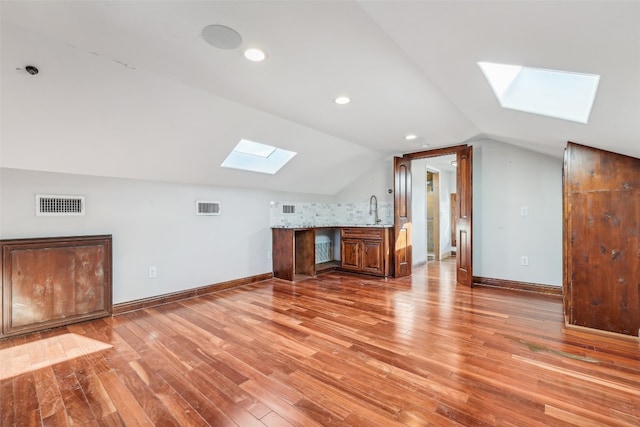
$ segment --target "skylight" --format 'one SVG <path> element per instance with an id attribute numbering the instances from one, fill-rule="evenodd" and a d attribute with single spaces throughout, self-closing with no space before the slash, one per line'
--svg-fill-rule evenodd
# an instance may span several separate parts
<path id="1" fill-rule="evenodd" d="M 586 124 L 589 118 L 599 83 L 600 75 L 571 72 L 483 62 L 478 63 L 502 107 Z"/>
<path id="2" fill-rule="evenodd" d="M 242 139 L 221 165 L 221 167 L 231 168 L 269 174 L 275 174 L 298 153 L 263 144 L 243 139 Z"/>

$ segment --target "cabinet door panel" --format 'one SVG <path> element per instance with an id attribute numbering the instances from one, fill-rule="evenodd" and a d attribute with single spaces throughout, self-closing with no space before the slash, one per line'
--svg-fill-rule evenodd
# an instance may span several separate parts
<path id="1" fill-rule="evenodd" d="M 4 335 L 17 335 L 110 315 L 112 310 L 111 287 L 111 236 L 90 236 L 4 240 L 0 242 L 2 249 L 2 305 L 2 331 Z"/>
<path id="2" fill-rule="evenodd" d="M 356 239 L 341 239 L 341 258 L 342 262 L 341 267 L 345 269 L 359 270 L 361 269 L 360 250 L 360 240 Z"/>
<path id="3" fill-rule="evenodd" d="M 384 274 L 384 259 L 383 242 L 380 240 L 363 240 L 362 245 L 364 254 L 363 255 L 362 271 L 379 274 Z"/>

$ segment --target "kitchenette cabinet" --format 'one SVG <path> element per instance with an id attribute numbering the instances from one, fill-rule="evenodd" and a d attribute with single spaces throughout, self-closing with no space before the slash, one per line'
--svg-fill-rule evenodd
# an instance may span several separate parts
<path id="1" fill-rule="evenodd" d="M 273 273 L 276 278 L 293 281 L 318 274 L 321 270 L 332 269 L 338 269 L 346 271 L 386 277 L 392 275 L 390 259 L 391 249 L 390 227 L 328 227 L 317 228 L 272 228 L 272 241 Z M 336 230 L 336 240 L 339 235 L 340 260 L 316 265 L 316 234 L 328 230 Z"/>
<path id="2" fill-rule="evenodd" d="M 345 270 L 381 276 L 389 276 L 390 271 L 389 228 L 359 228 L 341 228 L 341 268 Z"/>

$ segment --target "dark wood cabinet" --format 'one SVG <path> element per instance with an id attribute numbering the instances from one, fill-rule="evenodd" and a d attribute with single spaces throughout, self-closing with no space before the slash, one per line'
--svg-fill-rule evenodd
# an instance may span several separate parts
<path id="1" fill-rule="evenodd" d="M 315 246 L 316 228 L 300 229 L 272 228 L 272 237 L 273 275 L 277 278 L 294 281 L 303 276 L 313 276 L 320 272 L 320 268 L 327 269 L 333 269 L 338 268 L 342 270 L 381 276 L 387 276 L 391 275 L 390 251 L 391 241 L 390 237 L 391 233 L 389 228 L 377 227 L 332 227 L 331 230 L 340 230 L 340 263 L 329 262 L 327 266 L 323 264 L 315 264 Z"/>
<path id="2" fill-rule="evenodd" d="M 353 238 L 346 239 L 342 238 L 341 241 L 341 268 L 347 270 L 354 270 L 359 271 L 362 267 L 361 246 L 362 242 L 358 239 L 351 239 Z"/>
<path id="3" fill-rule="evenodd" d="M 313 229 L 298 229 L 272 228 L 272 251 L 273 271 L 274 277 L 286 280 L 294 281 L 296 275 L 311 276 L 315 275 L 315 233 Z"/>
<path id="4" fill-rule="evenodd" d="M 346 270 L 365 273 L 375 275 L 386 276 L 390 275 L 389 228 L 341 228 L 341 268 Z"/>
<path id="5" fill-rule="evenodd" d="M 565 153 L 564 176 L 564 292 L 565 314 L 568 324 L 635 336 L 639 334 L 640 320 L 640 159 L 570 143 Z"/>
<path id="6" fill-rule="evenodd" d="M 2 326 L 0 331 L 3 336 L 13 336 L 77 322 L 111 315 L 112 308 L 111 255 L 111 235 L 72 237 L 4 240 L 0 242 L 2 253 Z"/>

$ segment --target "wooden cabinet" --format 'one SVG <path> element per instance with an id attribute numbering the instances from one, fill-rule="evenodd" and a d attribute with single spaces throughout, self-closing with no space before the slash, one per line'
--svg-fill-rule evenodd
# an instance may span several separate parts
<path id="1" fill-rule="evenodd" d="M 329 230 L 340 230 L 340 247 L 341 251 L 340 264 L 335 263 L 315 264 L 315 244 L 316 228 L 300 229 L 272 228 L 272 239 L 273 273 L 276 278 L 293 281 L 302 276 L 313 276 L 320 272 L 320 268 L 325 268 L 331 270 L 337 268 L 347 271 L 383 276 L 391 276 L 390 253 L 390 229 L 379 227 L 333 227 Z"/>
<path id="2" fill-rule="evenodd" d="M 383 276 L 387 276 L 390 274 L 389 249 L 389 228 L 341 228 L 341 268 L 345 270 Z"/>
<path id="3" fill-rule="evenodd" d="M 0 241 L 2 252 L 2 305 L 0 334 L 4 336 L 18 335 L 85 320 L 111 315 L 112 306 L 111 279 L 111 236 L 83 236 L 75 237 L 5 240 Z"/>
<path id="4" fill-rule="evenodd" d="M 273 271 L 274 277 L 286 280 L 293 281 L 296 274 L 300 275 L 311 276 L 315 275 L 315 233 L 313 229 L 294 229 L 272 228 L 272 249 Z"/>
<path id="5" fill-rule="evenodd" d="M 566 321 L 570 324 L 634 336 L 638 336 L 640 323 L 640 159 L 575 144 L 569 143 L 565 153 L 564 174 L 564 297 Z"/>

